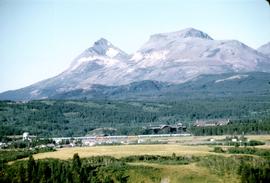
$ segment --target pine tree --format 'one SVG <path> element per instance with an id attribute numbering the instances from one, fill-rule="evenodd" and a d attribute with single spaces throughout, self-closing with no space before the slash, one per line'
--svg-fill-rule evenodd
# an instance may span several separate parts
<path id="1" fill-rule="evenodd" d="M 35 177 L 34 173 L 35 165 L 35 161 L 32 155 L 30 155 L 29 158 L 27 166 L 27 172 L 28 182 L 32 182 L 33 178 L 34 175 Z"/>
<path id="2" fill-rule="evenodd" d="M 19 165 L 19 170 L 18 174 L 19 178 L 19 182 L 22 183 L 26 182 L 25 177 L 25 170 L 22 164 Z"/>
<path id="3" fill-rule="evenodd" d="M 75 170 L 78 174 L 80 172 L 81 166 L 81 161 L 79 156 L 77 152 L 75 155 L 74 153 L 72 165 L 73 170 Z"/>
<path id="4" fill-rule="evenodd" d="M 51 173 L 52 173 L 48 163 L 44 163 L 43 166 L 44 164 L 44 176 L 46 179 L 48 183 L 50 179 L 51 181 Z"/>
<path id="5" fill-rule="evenodd" d="M 80 182 L 81 170 L 81 161 L 79 156 L 77 153 L 75 155 L 74 153 L 72 165 L 73 181 L 75 182 L 79 182 L 78 183 Z"/>

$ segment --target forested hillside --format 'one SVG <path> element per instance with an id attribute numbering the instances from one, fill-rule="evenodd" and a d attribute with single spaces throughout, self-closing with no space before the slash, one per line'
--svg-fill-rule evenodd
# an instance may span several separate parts
<path id="1" fill-rule="evenodd" d="M 0 136 L 21 134 L 25 131 L 31 132 L 29 134 L 37 135 L 41 137 L 64 136 L 83 136 L 90 133 L 92 129 L 108 127 L 115 128 L 114 134 L 144 134 L 143 127 L 151 125 L 164 124 L 173 124 L 181 122 L 186 124 L 189 128 L 191 123 L 198 119 L 214 119 L 221 118 L 235 120 L 240 120 L 248 122 L 246 119 L 258 121 L 262 120 L 267 123 L 270 112 L 270 100 L 262 97 L 258 98 L 223 98 L 203 100 L 182 100 L 175 102 L 164 102 L 122 101 L 107 101 L 103 100 L 96 101 L 80 100 L 49 100 L 33 101 L 21 103 L 9 101 L 0 101 Z M 196 134 L 203 134 L 197 131 Z"/>

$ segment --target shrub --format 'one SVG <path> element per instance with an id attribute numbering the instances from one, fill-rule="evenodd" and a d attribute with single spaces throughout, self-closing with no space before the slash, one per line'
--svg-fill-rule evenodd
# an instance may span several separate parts
<path id="1" fill-rule="evenodd" d="M 214 147 L 214 148 L 213 152 L 220 153 L 224 153 L 225 151 L 220 147 Z"/>

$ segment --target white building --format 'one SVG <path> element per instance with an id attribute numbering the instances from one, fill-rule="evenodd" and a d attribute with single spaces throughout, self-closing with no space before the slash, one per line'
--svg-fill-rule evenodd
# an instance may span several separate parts
<path id="1" fill-rule="evenodd" d="M 29 132 L 24 132 L 23 135 L 23 140 L 29 140 L 30 139 L 29 136 Z"/>

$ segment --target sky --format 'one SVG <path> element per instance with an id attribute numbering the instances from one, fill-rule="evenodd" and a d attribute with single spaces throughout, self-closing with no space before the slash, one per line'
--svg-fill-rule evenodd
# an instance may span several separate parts
<path id="1" fill-rule="evenodd" d="M 130 54 L 135 52 L 148 40 L 150 35 L 157 33 L 176 31 L 186 28 L 191 27 L 198 29 L 206 33 L 215 39 L 235 39 L 244 43 L 253 48 L 257 48 L 262 45 L 270 41 L 270 7 L 266 1 L 262 0 L 143 0 L 0 0 L 0 92 L 16 89 L 27 86 L 41 80 L 57 75 L 67 68 L 74 58 L 87 48 L 92 46 L 95 41 L 102 37 L 106 39 L 119 48 Z"/>

